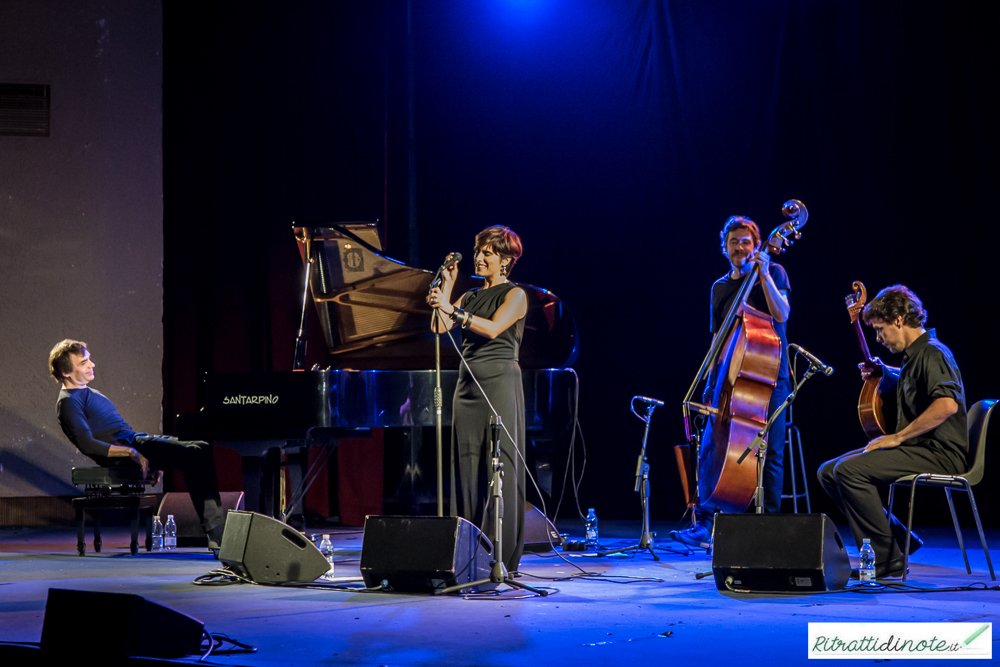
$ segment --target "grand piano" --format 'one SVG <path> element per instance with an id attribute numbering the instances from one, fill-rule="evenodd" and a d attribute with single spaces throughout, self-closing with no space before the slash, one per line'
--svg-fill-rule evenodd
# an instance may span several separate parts
<path id="1" fill-rule="evenodd" d="M 179 416 L 177 426 L 180 438 L 210 440 L 237 449 L 243 457 L 247 507 L 275 516 L 282 513 L 284 497 L 276 482 L 281 448 L 292 446 L 334 446 L 343 438 L 365 437 L 372 428 L 410 428 L 435 426 L 435 337 L 430 331 L 431 310 L 424 300 L 435 274 L 405 265 L 384 255 L 376 223 L 363 222 L 293 228 L 304 266 L 303 308 L 309 295 L 315 305 L 328 353 L 326 369 L 277 371 L 269 373 L 209 373 L 204 376 L 204 405 L 195 413 Z M 526 424 L 530 443 L 538 445 L 567 439 L 574 429 L 576 414 L 577 376 L 570 367 L 579 352 L 576 323 L 569 309 L 549 290 L 518 283 L 526 291 L 529 303 L 520 355 L 526 404 Z M 459 358 L 447 336 L 442 336 L 441 345 L 442 423 L 449 428 Z M 481 284 L 481 279 L 459 277 L 455 290 L 456 295 Z M 552 470 L 545 464 L 538 464 L 543 477 Z M 297 343 L 296 360 L 300 359 L 301 344 Z M 551 450 L 540 459 L 551 459 Z"/>

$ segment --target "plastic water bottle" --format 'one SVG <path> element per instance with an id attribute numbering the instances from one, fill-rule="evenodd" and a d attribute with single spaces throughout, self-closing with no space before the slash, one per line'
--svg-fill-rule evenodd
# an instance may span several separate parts
<path id="1" fill-rule="evenodd" d="M 164 529 L 164 550 L 172 550 L 176 549 L 177 543 L 177 529 L 174 515 L 169 515 Z"/>
<path id="2" fill-rule="evenodd" d="M 324 579 L 330 580 L 334 579 L 334 549 L 330 540 L 329 534 L 323 534 L 319 549 L 321 553 L 326 559 L 329 565 L 328 571 L 321 577 Z"/>
<path id="3" fill-rule="evenodd" d="M 585 520 L 585 529 L 586 547 L 594 547 L 598 546 L 598 520 L 594 508 L 589 508 L 588 514 Z"/>
<path id="4" fill-rule="evenodd" d="M 158 516 L 153 516 L 152 535 L 152 551 L 162 551 L 164 546 L 164 528 Z"/>
<path id="5" fill-rule="evenodd" d="M 860 582 L 874 582 L 876 578 L 875 575 L 875 554 L 870 542 L 870 538 L 864 538 L 862 546 L 859 553 L 860 557 L 859 578 Z"/>

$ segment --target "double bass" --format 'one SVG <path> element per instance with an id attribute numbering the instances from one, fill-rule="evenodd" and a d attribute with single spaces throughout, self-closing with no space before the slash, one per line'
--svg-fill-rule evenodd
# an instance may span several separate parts
<path id="1" fill-rule="evenodd" d="M 759 277 L 759 268 L 754 264 L 742 284 L 683 402 L 684 425 L 688 444 L 680 446 L 676 451 L 689 508 L 698 506 L 711 507 L 723 512 L 743 513 L 753 499 L 756 486 L 756 465 L 736 463 L 767 422 L 769 402 L 780 372 L 781 348 L 780 338 L 773 327 L 770 315 L 750 307 L 746 302 Z M 771 232 L 763 249 L 777 256 L 801 236 L 800 230 L 808 220 L 808 212 L 803 202 L 793 199 L 783 203 L 782 212 L 787 220 Z M 704 404 L 692 401 L 697 389 L 707 377 Z M 704 430 L 698 429 L 701 421 L 705 421 Z"/>
<path id="2" fill-rule="evenodd" d="M 879 376 L 871 376 L 864 382 L 858 402 L 858 415 L 864 432 L 870 440 L 896 432 L 897 408 L 896 388 L 898 377 L 886 370 Z M 853 292 L 845 298 L 848 311 L 864 361 L 869 363 L 872 359 L 861 325 L 860 316 L 867 299 L 866 287 L 859 280 L 852 283 Z"/>

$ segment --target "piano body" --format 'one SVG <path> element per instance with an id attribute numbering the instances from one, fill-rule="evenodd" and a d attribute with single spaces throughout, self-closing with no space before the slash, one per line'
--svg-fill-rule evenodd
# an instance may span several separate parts
<path id="1" fill-rule="evenodd" d="M 237 449 L 243 457 L 247 507 L 275 516 L 281 514 L 283 497 L 277 482 L 281 448 L 288 446 L 335 446 L 341 438 L 366 437 L 372 428 L 414 428 L 435 426 L 434 335 L 430 331 L 431 310 L 424 301 L 434 274 L 385 257 L 375 223 L 346 223 L 324 228 L 295 226 L 294 230 L 328 352 L 328 369 L 258 373 L 205 374 L 202 406 L 197 413 L 178 416 L 178 435 L 184 438 L 209 440 Z M 575 321 L 568 308 L 550 291 L 518 283 L 528 294 L 529 305 L 520 357 L 523 374 L 528 439 L 536 444 L 569 438 L 575 423 L 577 378 L 570 366 L 577 356 L 578 336 Z M 450 428 L 452 398 L 457 381 L 459 357 L 446 335 L 441 342 L 443 405 L 442 423 Z M 455 295 L 477 286 L 479 279 L 459 277 Z M 451 333 L 460 341 L 457 327 Z"/>

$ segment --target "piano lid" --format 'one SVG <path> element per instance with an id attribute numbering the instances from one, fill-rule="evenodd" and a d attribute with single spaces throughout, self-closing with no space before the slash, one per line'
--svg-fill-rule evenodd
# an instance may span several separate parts
<path id="1" fill-rule="evenodd" d="M 430 331 L 431 309 L 424 301 L 434 274 L 429 271 L 413 268 L 384 255 L 375 223 L 353 222 L 324 227 L 293 227 L 302 260 L 310 265 L 311 291 L 327 346 L 331 369 L 408 370 L 434 368 L 434 336 Z M 519 362 L 524 369 L 563 368 L 572 364 L 577 357 L 578 335 L 575 320 L 569 309 L 549 290 L 518 283 L 527 293 L 528 308 Z M 454 367 L 459 359 L 447 337 L 441 341 L 443 367 Z M 481 285 L 481 278 L 458 276 L 454 296 Z M 458 328 L 451 332 L 458 339 Z"/>

